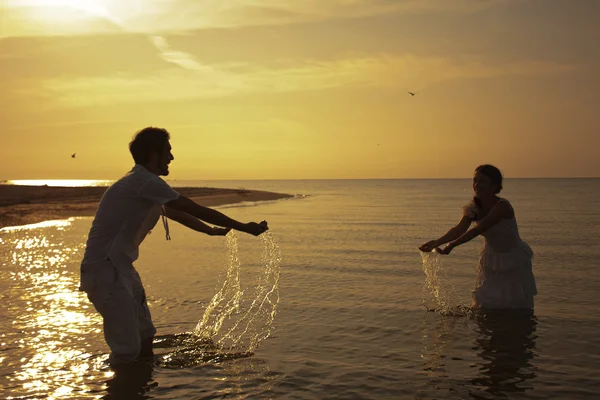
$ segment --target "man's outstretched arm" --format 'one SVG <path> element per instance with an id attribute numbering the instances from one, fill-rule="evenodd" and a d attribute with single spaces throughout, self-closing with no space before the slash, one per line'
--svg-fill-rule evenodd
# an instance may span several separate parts
<path id="1" fill-rule="evenodd" d="M 208 223 L 248 233 L 257 236 L 264 232 L 268 229 L 266 222 L 264 221 L 259 224 L 254 222 L 246 223 L 242 223 L 231 218 L 216 210 L 206 207 L 200 205 L 185 196 L 180 196 L 178 199 L 170 201 L 165 204 L 166 208 L 182 211 Z"/>
<path id="2" fill-rule="evenodd" d="M 170 219 L 176 221 L 189 228 L 199 232 L 205 233 L 212 236 L 224 236 L 229 232 L 231 228 L 222 228 L 212 227 L 204 223 L 195 217 L 185 212 L 171 208 L 165 206 L 166 216 Z"/>

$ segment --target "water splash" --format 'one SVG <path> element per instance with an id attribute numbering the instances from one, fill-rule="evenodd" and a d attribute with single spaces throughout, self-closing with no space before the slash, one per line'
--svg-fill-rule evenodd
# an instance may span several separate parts
<path id="1" fill-rule="evenodd" d="M 182 369 L 195 367 L 203 365 L 207 363 L 219 363 L 228 360 L 234 360 L 249 357 L 253 353 L 244 351 L 239 352 L 231 351 L 226 351 L 216 346 L 211 339 L 200 336 L 194 332 L 181 333 L 181 334 L 157 336 L 154 340 L 153 346 L 155 350 L 159 350 L 165 349 L 166 353 L 160 354 L 154 361 L 155 364 L 168 369 Z"/>
<path id="2" fill-rule="evenodd" d="M 196 327 L 195 332 L 201 336 L 213 340 L 220 331 L 223 324 L 235 311 L 239 310 L 240 304 L 240 300 L 243 294 L 241 287 L 240 278 L 241 263 L 238 256 L 238 246 L 236 234 L 232 230 L 226 237 L 228 250 L 227 254 L 228 264 L 223 284 L 220 290 L 215 294 L 207 307 L 203 316 Z"/>
<path id="3" fill-rule="evenodd" d="M 423 299 L 423 303 L 428 310 L 438 312 L 443 315 L 462 316 L 467 316 L 471 314 L 471 309 L 465 305 L 455 288 L 451 283 L 442 264 L 441 255 L 435 251 L 430 252 L 421 252 L 422 265 L 425 276 L 423 288 L 424 294 Z M 433 300 L 434 307 L 429 307 L 427 304 L 428 298 Z"/>
<path id="4" fill-rule="evenodd" d="M 227 235 L 228 263 L 225 278 L 220 290 L 214 295 L 203 316 L 195 330 L 195 334 L 200 337 L 209 339 L 217 348 L 250 353 L 259 345 L 261 341 L 270 336 L 279 300 L 279 287 L 281 252 L 271 233 L 267 232 L 262 235 L 263 249 L 260 265 L 255 271 L 256 281 L 243 288 L 240 277 L 241 267 L 241 262 L 239 258 L 238 243 L 236 234 L 232 231 Z"/>

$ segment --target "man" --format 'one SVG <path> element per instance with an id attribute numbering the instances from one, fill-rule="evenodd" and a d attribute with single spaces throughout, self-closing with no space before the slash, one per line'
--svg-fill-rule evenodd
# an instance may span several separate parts
<path id="1" fill-rule="evenodd" d="M 129 148 L 135 162 L 133 169 L 107 189 L 100 202 L 89 234 L 81 267 L 81 281 L 80 290 L 86 292 L 90 301 L 103 318 L 104 336 L 111 350 L 109 362 L 114 365 L 132 362 L 138 358 L 152 356 L 152 341 L 156 331 L 151 319 L 142 282 L 132 263 L 138 258 L 138 248 L 145 237 L 162 217 L 166 233 L 166 239 L 170 239 L 166 217 L 174 220 L 191 229 L 211 235 L 225 235 L 232 229 L 258 236 L 268 229 L 266 222 L 240 223 L 215 210 L 197 204 L 188 198 L 179 194 L 159 177 L 169 175 L 169 164 L 174 158 L 171 152 L 169 132 L 162 128 L 147 127 L 138 132 L 130 143 Z M 203 221 L 220 227 L 207 226 Z"/>

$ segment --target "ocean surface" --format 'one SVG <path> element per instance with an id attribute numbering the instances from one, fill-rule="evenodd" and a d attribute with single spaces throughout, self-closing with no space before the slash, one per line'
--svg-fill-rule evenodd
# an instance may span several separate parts
<path id="1" fill-rule="evenodd" d="M 156 359 L 115 372 L 104 364 L 109 351 L 103 339 L 101 320 L 83 293 L 77 291 L 79 265 L 92 218 L 80 218 L 0 231 L 0 398 L 7 399 L 242 399 L 597 399 L 600 386 L 600 245 L 600 179 L 506 179 L 503 194 L 515 207 L 521 235 L 535 251 L 534 268 L 539 293 L 533 318 L 451 316 L 426 310 L 436 305 L 427 288 L 419 244 L 438 237 L 459 220 L 462 206 L 473 196 L 469 179 L 445 180 L 217 181 L 172 181 L 172 185 L 259 189 L 300 195 L 295 198 L 271 202 L 217 207 L 226 214 L 241 221 L 269 221 L 270 236 L 254 237 L 240 233 L 227 237 L 209 237 L 170 222 L 172 241 L 167 241 L 159 223 L 143 244 L 136 266 L 143 279 L 158 335 L 155 341 Z M 482 239 L 478 238 L 440 259 L 444 279 L 439 283 L 457 305 L 469 305 Z M 201 321 L 212 335 L 209 340 L 193 332 Z"/>

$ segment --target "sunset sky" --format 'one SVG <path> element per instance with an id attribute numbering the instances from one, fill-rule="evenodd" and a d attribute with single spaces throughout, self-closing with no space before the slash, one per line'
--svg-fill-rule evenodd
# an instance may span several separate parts
<path id="1" fill-rule="evenodd" d="M 171 179 L 425 178 L 470 177 L 477 164 L 494 163 L 509 177 L 599 177 L 600 167 L 600 0 L 65 0 L 1 0 L 0 5 L 0 179 L 116 179 L 134 165 L 126 147 L 135 131 L 151 124 L 171 131 L 173 150 Z"/>

